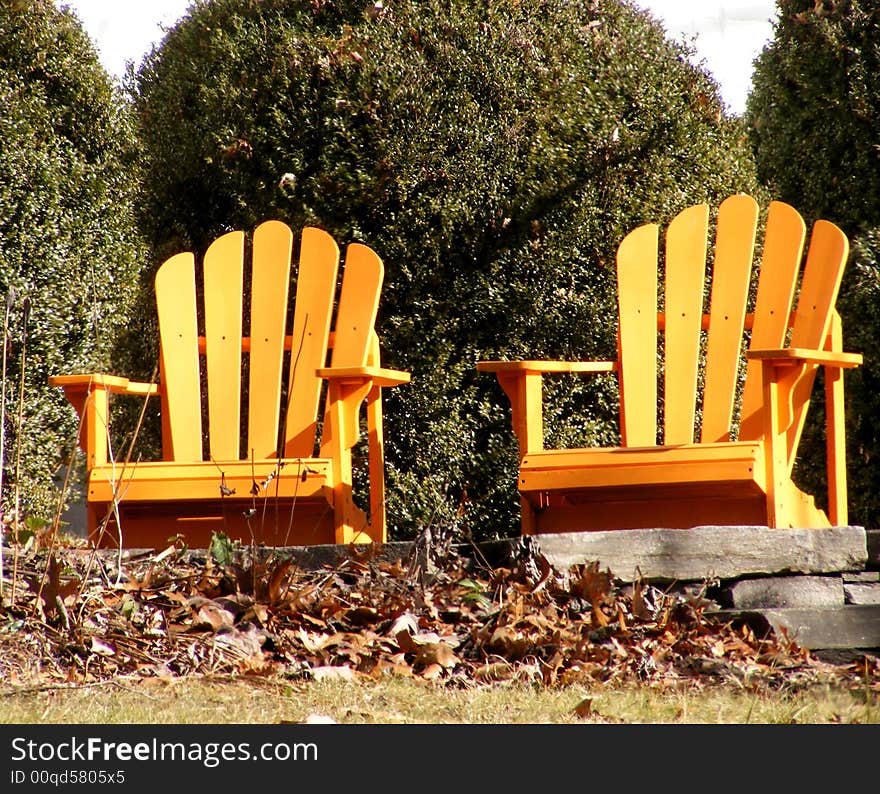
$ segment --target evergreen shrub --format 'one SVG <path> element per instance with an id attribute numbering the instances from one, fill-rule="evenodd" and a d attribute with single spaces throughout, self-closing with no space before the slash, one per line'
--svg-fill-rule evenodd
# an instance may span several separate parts
<path id="1" fill-rule="evenodd" d="M 650 15 L 618 0 L 546 0 L 542 2 L 415 0 L 217 0 L 195 3 L 130 77 L 145 156 L 144 226 L 160 257 L 182 250 L 202 252 L 214 237 L 233 227 L 248 230 L 267 218 L 324 227 L 343 244 L 357 239 L 375 248 L 387 266 L 379 320 L 385 363 L 412 371 L 412 384 L 385 392 L 390 522 L 394 537 L 407 537 L 428 524 L 452 526 L 479 539 L 518 533 L 517 458 L 507 402 L 493 376 L 474 371 L 477 359 L 507 357 L 607 358 L 615 355 L 614 251 L 623 235 L 641 222 L 666 220 L 690 204 L 758 190 L 745 128 L 722 107 L 716 83 L 704 69 L 691 65 L 689 47 L 672 41 Z M 616 438 L 616 391 L 609 379 L 548 381 L 547 442 L 608 443 Z"/>
<path id="2" fill-rule="evenodd" d="M 839 225 L 850 237 L 852 253 L 838 303 L 843 319 L 845 348 L 864 354 L 864 365 L 846 374 L 848 467 L 851 524 L 880 527 L 880 357 L 880 6 L 861 0 L 816 3 L 805 0 L 778 0 L 772 40 L 756 60 L 753 90 L 748 100 L 746 113 L 760 178 L 772 193 L 800 208 L 809 221 L 822 217 Z M 816 454 L 805 456 L 802 476 L 818 489 L 824 482 L 819 434 L 815 429 L 822 415 L 818 410 L 805 442 L 812 445 Z"/>
<path id="3" fill-rule="evenodd" d="M 57 510 L 59 494 L 52 477 L 76 449 L 77 423 L 60 390 L 47 385 L 49 375 L 93 371 L 113 366 L 112 349 L 125 322 L 141 251 L 131 200 L 136 182 L 130 148 L 134 129 L 122 93 L 112 85 L 79 21 L 69 11 L 58 11 L 50 0 L 0 4 L 0 306 L 0 314 L 9 319 L 6 352 L 3 503 L 8 513 L 17 501 L 22 516 L 50 521 Z"/>

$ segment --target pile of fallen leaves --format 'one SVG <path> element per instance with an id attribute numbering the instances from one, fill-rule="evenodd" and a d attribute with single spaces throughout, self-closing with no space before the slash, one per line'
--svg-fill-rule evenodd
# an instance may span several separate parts
<path id="1" fill-rule="evenodd" d="M 199 674 L 243 674 L 294 678 L 407 676 L 464 685 L 526 680 L 550 686 L 579 682 L 736 682 L 742 685 L 805 685 L 831 677 L 842 684 L 878 686 L 880 670 L 876 657 L 838 665 L 825 664 L 783 636 L 760 636 L 751 626 L 722 622 L 710 615 L 702 592 L 672 594 L 643 581 L 624 585 L 593 563 L 558 572 L 538 553 L 525 554 L 509 567 L 492 567 L 476 554 L 449 553 L 439 564 L 415 557 L 388 562 L 373 554 L 369 547 L 315 571 L 298 568 L 290 556 L 264 549 L 237 548 L 222 557 L 170 547 L 162 552 L 121 555 L 69 547 L 26 551 L 7 559 L 0 612 L 0 679 L 14 687 L 102 681 L 123 676 L 168 678 Z"/>

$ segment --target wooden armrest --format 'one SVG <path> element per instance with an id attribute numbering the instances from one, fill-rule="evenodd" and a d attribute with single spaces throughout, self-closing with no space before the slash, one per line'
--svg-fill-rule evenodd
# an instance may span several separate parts
<path id="1" fill-rule="evenodd" d="M 330 380 L 358 382 L 372 381 L 375 386 L 388 387 L 408 383 L 411 378 L 410 373 L 392 369 L 370 366 L 360 367 L 339 367 L 319 368 L 316 372 L 318 376 Z"/>
<path id="2" fill-rule="evenodd" d="M 478 361 L 476 367 L 478 371 L 495 373 L 501 387 L 510 400 L 513 428 L 517 437 L 521 456 L 543 450 L 543 422 L 542 387 L 544 374 L 613 372 L 619 369 L 619 362 L 607 361 L 520 360 L 516 361 Z"/>
<path id="3" fill-rule="evenodd" d="M 159 393 L 159 386 L 154 383 L 131 382 L 128 378 L 99 373 L 57 376 L 50 376 L 48 380 L 50 385 L 73 391 L 89 391 L 95 388 L 101 388 L 112 393 L 135 395 L 154 395 Z"/>
<path id="4" fill-rule="evenodd" d="M 862 354 L 798 348 L 785 348 L 783 349 L 752 350 L 747 352 L 747 358 L 756 360 L 769 361 L 778 364 L 788 364 L 811 363 L 842 368 L 851 368 L 859 366 L 863 361 Z"/>
<path id="5" fill-rule="evenodd" d="M 618 362 L 608 361 L 585 361 L 521 360 L 519 361 L 478 361 L 476 367 L 478 371 L 501 373 L 592 373 L 618 371 L 619 366 Z"/>
<path id="6" fill-rule="evenodd" d="M 86 454 L 88 468 L 106 464 L 108 460 L 109 393 L 150 397 L 160 393 L 160 386 L 154 383 L 132 382 L 127 378 L 100 373 L 49 376 L 49 385 L 63 388 L 65 398 L 73 406 L 80 418 L 79 444 Z"/>

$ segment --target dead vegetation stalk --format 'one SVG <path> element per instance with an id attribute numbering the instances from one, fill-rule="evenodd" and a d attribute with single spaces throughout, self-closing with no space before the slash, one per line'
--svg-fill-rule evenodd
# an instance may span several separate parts
<path id="1" fill-rule="evenodd" d="M 7 292 L 3 325 L 2 378 L 2 393 L 0 393 L 0 604 L 2 604 L 4 589 L 4 566 L 3 537 L 5 533 L 5 527 L 3 505 L 3 489 L 5 462 L 6 412 L 7 372 L 9 337 L 9 315 L 15 299 L 15 290 L 11 287 Z"/>
<path id="2" fill-rule="evenodd" d="M 22 331 L 19 397 L 17 416 L 14 497 L 14 511 L 13 520 L 15 528 L 13 547 L 13 569 L 11 591 L 11 604 L 15 604 L 17 585 L 20 550 L 20 472 L 22 441 L 22 434 L 24 415 L 24 400 L 26 376 L 27 328 L 30 310 L 30 300 L 26 295 L 22 304 Z"/>

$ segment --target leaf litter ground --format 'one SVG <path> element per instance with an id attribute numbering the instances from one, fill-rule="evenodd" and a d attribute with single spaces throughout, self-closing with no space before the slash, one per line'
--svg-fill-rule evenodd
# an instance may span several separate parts
<path id="1" fill-rule="evenodd" d="M 647 582 L 622 583 L 594 562 L 558 571 L 527 542 L 508 567 L 490 566 L 476 548 L 420 555 L 418 542 L 409 557 L 388 561 L 365 547 L 319 569 L 303 569 L 281 550 L 229 546 L 226 553 L 188 551 L 173 546 L 161 552 L 106 552 L 71 543 L 50 548 L 5 549 L 6 566 L 0 614 L 0 676 L 7 693 L 118 680 L 173 679 L 211 675 L 255 676 L 299 680 L 338 678 L 373 680 L 395 675 L 459 686 L 493 685 L 502 682 L 528 682 L 545 686 L 638 683 L 663 687 L 729 684 L 756 690 L 799 689 L 823 683 L 880 693 L 880 659 L 868 653 L 837 663 L 824 660 L 784 636 L 713 617 L 703 588 L 667 592 Z"/>

